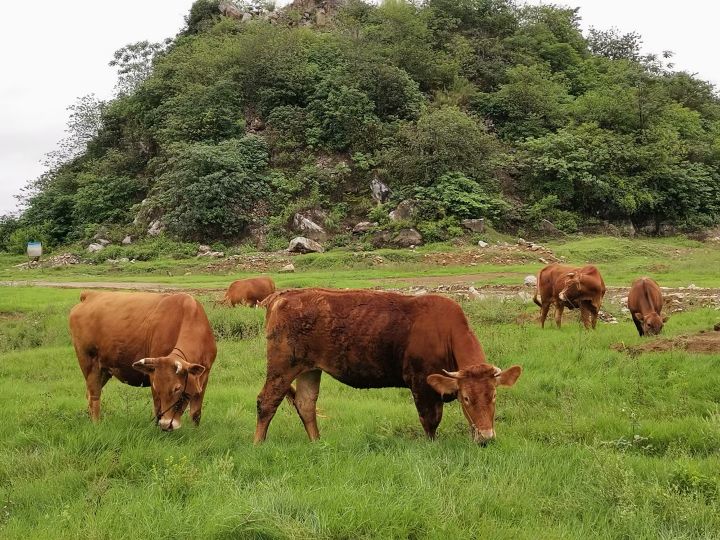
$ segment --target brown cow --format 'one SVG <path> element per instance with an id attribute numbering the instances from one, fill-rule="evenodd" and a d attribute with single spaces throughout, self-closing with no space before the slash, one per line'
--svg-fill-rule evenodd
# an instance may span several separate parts
<path id="1" fill-rule="evenodd" d="M 252 307 L 257 307 L 266 297 L 275 292 L 275 285 L 273 281 L 269 276 L 258 277 L 234 281 L 228 288 L 222 302 L 223 303 L 230 306 L 241 304 Z"/>
<path id="2" fill-rule="evenodd" d="M 579 308 L 581 312 L 581 318 L 586 328 L 595 328 L 599 311 L 606 289 L 601 275 L 595 266 L 589 265 L 577 268 L 559 264 L 550 264 L 538 272 L 536 290 L 533 300 L 541 309 L 540 321 L 543 328 L 551 304 L 555 304 L 555 319 L 557 327 L 561 327 L 563 308 L 574 309 Z"/>
<path id="3" fill-rule="evenodd" d="M 156 420 L 162 429 L 170 431 L 181 427 L 180 419 L 189 403 L 191 416 L 196 425 L 200 423 L 202 403 L 210 371 L 216 355 L 216 345 L 210 325 L 202 305 L 188 294 L 168 294 L 83 291 L 80 296 L 81 302 L 72 309 L 69 318 L 71 334 L 80 366 L 86 381 L 89 410 L 93 420 L 99 420 L 101 390 L 112 376 L 131 386 L 151 386 Z"/>
<path id="4" fill-rule="evenodd" d="M 668 318 L 661 315 L 661 311 L 663 306 L 663 299 L 662 294 L 658 285 L 655 281 L 648 277 L 643 277 L 634 281 L 629 292 L 627 303 L 634 323 L 640 336 L 649 335 L 655 335 L 659 334 Z"/>
<path id="5" fill-rule="evenodd" d="M 459 305 L 448 298 L 432 295 L 410 297 L 395 293 L 363 290 L 340 291 L 325 289 L 303 289 L 277 293 L 266 300 L 267 379 L 257 399 L 258 421 L 255 436 L 256 444 L 265 440 L 269 424 L 284 396 L 294 393 L 294 403 L 311 441 L 319 438 L 315 411 L 322 371 L 354 388 L 376 388 L 391 387 L 410 388 L 426 435 L 433 439 L 442 416 L 443 403 L 458 399 L 471 428 L 474 440 L 484 442 L 493 439 L 496 386 L 513 386 L 521 373 L 521 366 L 514 366 L 504 371 L 486 362 L 483 350 Z M 297 389 L 293 392 L 292 381 L 297 380 Z"/>

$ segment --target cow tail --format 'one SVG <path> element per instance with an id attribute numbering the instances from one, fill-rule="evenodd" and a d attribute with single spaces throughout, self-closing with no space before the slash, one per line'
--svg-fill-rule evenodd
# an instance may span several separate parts
<path id="1" fill-rule="evenodd" d="M 540 295 L 540 280 L 542 272 L 542 270 L 540 270 L 537 275 L 536 280 L 535 293 L 533 297 L 533 301 L 537 306 L 542 307 L 542 305 Z"/>
<path id="2" fill-rule="evenodd" d="M 291 385 L 285 396 L 285 397 L 289 404 L 290 404 L 294 407 L 296 407 L 296 401 L 295 403 L 296 396 L 296 392 L 295 388 Z"/>

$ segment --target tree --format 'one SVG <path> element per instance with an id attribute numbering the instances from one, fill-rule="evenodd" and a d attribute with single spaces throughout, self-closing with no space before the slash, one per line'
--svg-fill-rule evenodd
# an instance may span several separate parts
<path id="1" fill-rule="evenodd" d="M 129 44 L 115 52 L 109 66 L 117 68 L 118 78 L 115 89 L 117 95 L 130 95 L 150 76 L 154 59 L 165 51 L 172 41 L 169 37 L 164 42 L 152 43 L 146 40 Z"/>

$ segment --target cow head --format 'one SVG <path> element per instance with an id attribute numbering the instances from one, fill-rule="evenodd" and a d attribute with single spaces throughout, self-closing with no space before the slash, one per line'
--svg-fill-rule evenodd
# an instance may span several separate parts
<path id="1" fill-rule="evenodd" d="M 581 274 L 577 272 L 570 272 L 564 275 L 564 285 L 557 297 L 562 301 L 571 303 L 576 299 L 580 297 L 583 293 L 582 289 Z"/>
<path id="2" fill-rule="evenodd" d="M 662 330 L 664 323 L 668 321 L 668 316 L 662 316 L 654 312 L 644 315 L 641 313 L 633 313 L 634 317 L 641 323 L 644 335 L 658 335 Z"/>
<path id="3" fill-rule="evenodd" d="M 181 427 L 180 419 L 191 399 L 202 392 L 202 385 L 200 377 L 206 369 L 203 365 L 190 363 L 182 359 L 171 356 L 152 358 L 145 358 L 133 363 L 133 368 L 148 375 L 150 379 L 155 407 L 156 421 L 163 430 L 170 431 Z"/>
<path id="4" fill-rule="evenodd" d="M 455 372 L 448 372 L 444 370 L 445 375 L 435 374 L 427 376 L 427 383 L 439 394 L 456 397 L 460 403 L 464 414 L 470 424 L 474 441 L 484 444 L 495 437 L 494 425 L 496 390 L 497 386 L 513 386 L 521 374 L 522 368 L 516 365 L 504 370 L 488 364 L 481 364 Z"/>

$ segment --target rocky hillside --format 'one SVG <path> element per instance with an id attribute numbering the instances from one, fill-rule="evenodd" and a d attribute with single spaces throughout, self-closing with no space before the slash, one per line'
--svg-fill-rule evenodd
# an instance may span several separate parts
<path id="1" fill-rule="evenodd" d="M 524 234 L 603 230 L 617 234 L 701 228 L 720 222 L 720 102 L 713 86 L 687 73 L 672 71 L 667 57 L 641 56 L 639 35 L 596 30 L 581 34 L 577 9 L 522 6 L 508 0 L 427 0 L 421 3 L 387 0 L 376 6 L 357 0 L 297 0 L 283 10 L 271 10 L 257 2 L 197 0 L 186 18 L 186 28 L 164 44 L 136 43 L 119 50 L 112 62 L 119 72 L 117 97 L 106 103 L 83 100 L 73 111 L 74 151 L 59 151 L 50 170 L 32 184 L 24 215 L 0 221 L 0 249 L 21 249 L 28 237 L 55 245 L 89 240 L 99 232 L 118 238 L 164 235 L 183 240 L 236 244 L 247 242 L 268 250 L 286 246 L 298 234 L 327 248 L 350 244 L 407 246 L 469 234 L 487 225 Z"/>

